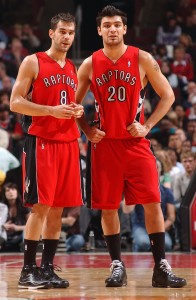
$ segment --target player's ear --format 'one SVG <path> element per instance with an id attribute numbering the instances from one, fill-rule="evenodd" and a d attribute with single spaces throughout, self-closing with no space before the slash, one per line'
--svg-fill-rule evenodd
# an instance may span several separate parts
<path id="1" fill-rule="evenodd" d="M 124 34 L 123 32 L 124 36 L 127 32 L 127 25 L 124 25 Z"/>
<path id="2" fill-rule="evenodd" d="M 51 29 L 49 29 L 49 36 L 52 40 L 54 33 L 55 32 Z"/>
<path id="3" fill-rule="evenodd" d="M 101 30 L 99 26 L 97 27 L 98 35 L 101 36 L 102 36 Z"/>

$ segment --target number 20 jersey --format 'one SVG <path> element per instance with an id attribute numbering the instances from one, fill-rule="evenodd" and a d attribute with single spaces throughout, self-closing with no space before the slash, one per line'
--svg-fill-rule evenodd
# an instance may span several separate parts
<path id="1" fill-rule="evenodd" d="M 78 82 L 75 67 L 73 63 L 68 59 L 66 59 L 65 67 L 61 67 L 56 61 L 51 58 L 44 52 L 36 53 L 38 61 L 39 69 L 38 75 L 36 79 L 33 84 L 32 93 L 32 102 L 42 105 L 52 106 L 56 106 L 62 104 L 70 104 L 71 102 L 75 102 L 75 94 L 77 87 Z M 48 140 L 60 141 L 67 142 L 75 140 L 79 137 L 79 132 L 74 118 L 70 119 L 61 119 L 50 116 L 34 116 L 30 125 L 28 128 L 28 133 Z"/>
<path id="2" fill-rule="evenodd" d="M 136 120 L 143 124 L 144 120 L 143 99 L 141 95 L 142 91 L 139 70 L 139 48 L 128 46 L 125 52 L 115 63 L 106 56 L 101 49 L 93 53 L 92 58 L 92 64 L 93 68 L 91 88 L 90 88 L 94 95 L 96 102 L 96 107 L 101 129 L 106 132 L 106 138 L 115 138 L 122 139 L 133 138 L 127 130 L 127 126 L 131 124 Z"/>

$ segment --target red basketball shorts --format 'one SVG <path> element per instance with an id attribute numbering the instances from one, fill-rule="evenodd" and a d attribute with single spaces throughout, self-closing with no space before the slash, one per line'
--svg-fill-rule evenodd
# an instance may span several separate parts
<path id="1" fill-rule="evenodd" d="M 150 148 L 150 142 L 144 138 L 135 138 L 130 140 L 104 139 L 97 144 L 91 144 L 90 158 L 91 164 L 87 171 L 87 197 L 88 207 L 99 209 L 118 209 L 123 195 L 125 196 L 126 205 L 137 204 L 145 204 L 155 202 L 160 202 L 159 178 L 156 164 L 156 160 Z"/>
<path id="2" fill-rule="evenodd" d="M 45 140 L 34 136 L 27 136 L 25 140 L 23 155 L 23 201 L 26 206 L 31 206 L 37 203 L 44 204 L 53 207 L 70 207 L 82 205 L 82 194 L 80 170 L 79 153 L 78 141 L 77 140 L 69 142 L 57 142 Z"/>

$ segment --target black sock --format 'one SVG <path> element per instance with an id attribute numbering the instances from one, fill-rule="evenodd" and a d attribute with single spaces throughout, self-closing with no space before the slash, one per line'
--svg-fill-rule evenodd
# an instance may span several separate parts
<path id="1" fill-rule="evenodd" d="M 32 265 L 36 264 L 36 252 L 39 241 L 24 239 L 24 266 L 28 265 Z"/>
<path id="2" fill-rule="evenodd" d="M 53 264 L 53 260 L 55 255 L 59 240 L 45 239 L 41 240 L 43 241 L 43 247 L 42 258 L 41 265 L 51 263 L 49 264 Z"/>
<path id="3" fill-rule="evenodd" d="M 106 235 L 104 236 L 107 246 L 112 262 L 113 260 L 117 260 L 121 261 L 121 247 L 120 238 L 120 234 L 117 234 L 113 235 Z"/>
<path id="4" fill-rule="evenodd" d="M 149 234 L 150 243 L 152 252 L 154 259 L 155 265 L 158 265 L 160 263 L 161 259 L 165 259 L 165 232 L 157 232 L 159 233 L 155 233 Z"/>

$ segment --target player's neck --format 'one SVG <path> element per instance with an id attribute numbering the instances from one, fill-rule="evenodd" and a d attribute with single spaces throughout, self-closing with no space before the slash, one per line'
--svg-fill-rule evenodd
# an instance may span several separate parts
<path id="1" fill-rule="evenodd" d="M 66 62 L 65 63 L 66 58 L 66 54 L 68 53 L 64 52 L 59 52 L 55 50 L 56 51 L 52 51 L 51 47 L 50 49 L 47 50 L 46 53 L 50 58 L 56 61 L 59 65 L 63 67 L 64 66 Z"/>
<path id="2" fill-rule="evenodd" d="M 103 52 L 108 58 L 114 62 L 115 62 L 125 53 L 127 49 L 127 45 L 124 44 L 119 47 L 119 45 L 115 47 L 116 46 L 111 46 L 111 47 L 107 45 L 104 45 Z"/>

